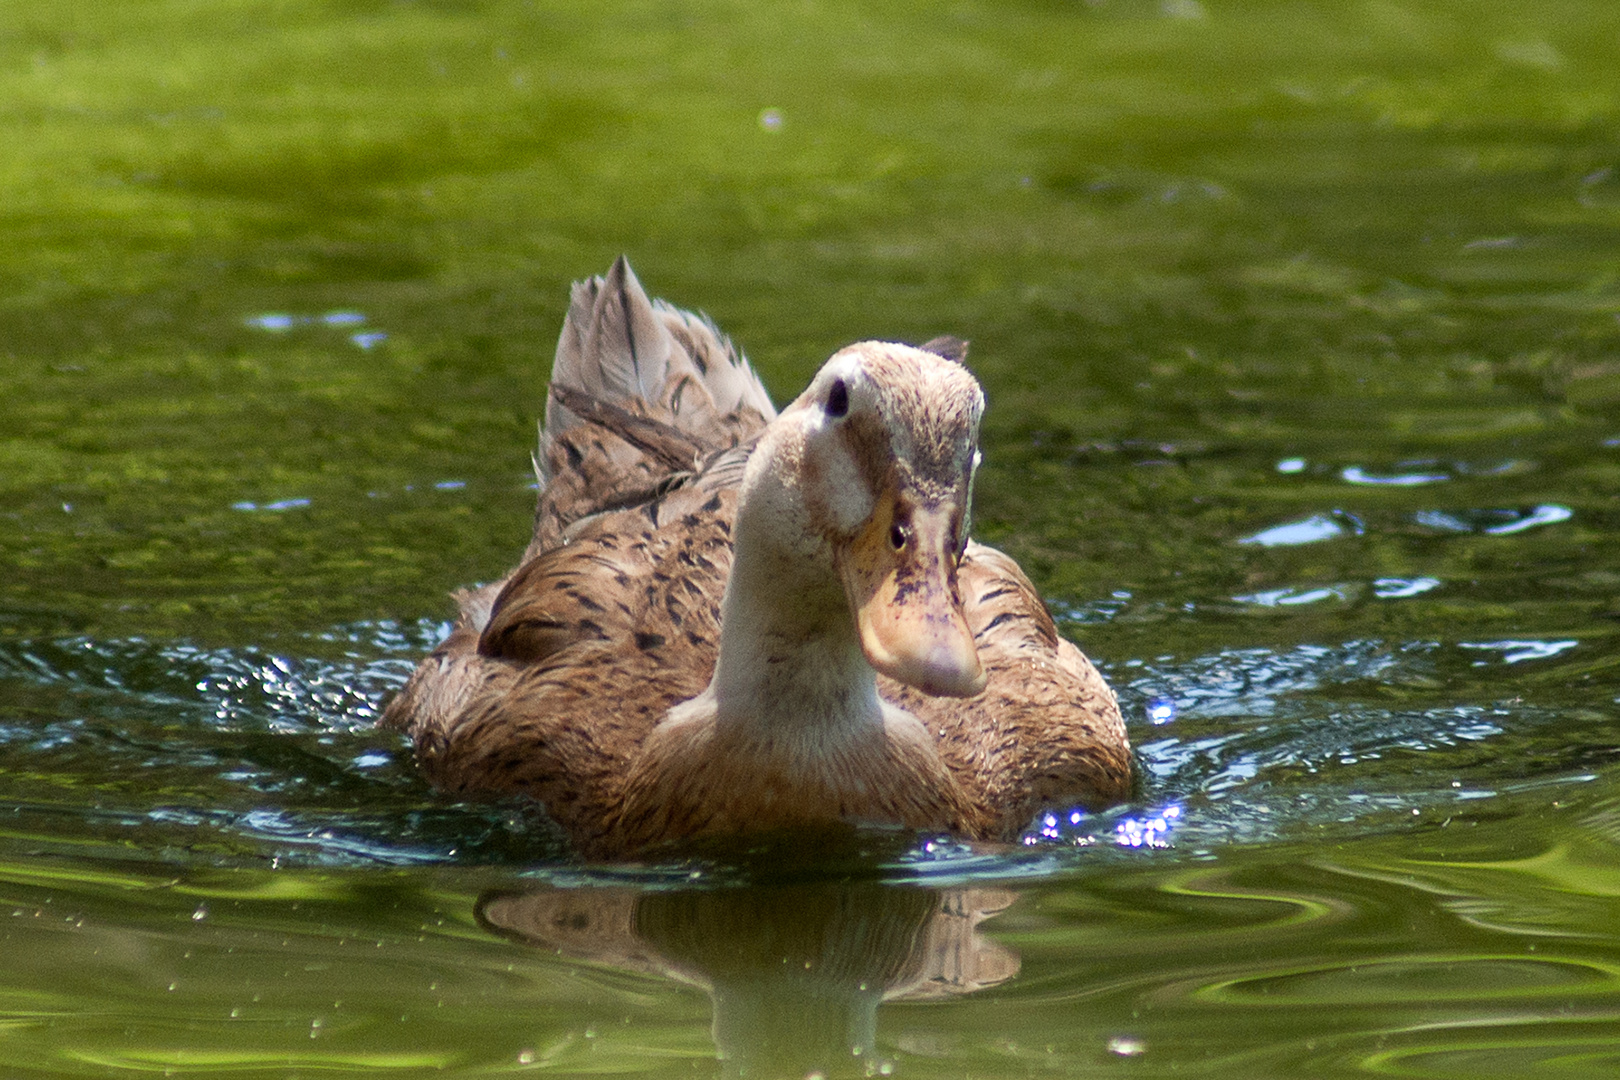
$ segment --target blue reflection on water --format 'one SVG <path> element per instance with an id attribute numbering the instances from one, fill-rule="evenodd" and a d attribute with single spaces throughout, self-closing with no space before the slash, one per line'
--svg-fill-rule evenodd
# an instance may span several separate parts
<path id="1" fill-rule="evenodd" d="M 1418 511 L 1411 520 L 1422 526 L 1447 532 L 1462 533 L 1482 533 L 1495 536 L 1511 535 L 1534 528 L 1569 520 L 1573 515 L 1571 508 L 1558 504 L 1541 504 L 1527 509 L 1474 509 L 1453 511 L 1433 510 Z"/>
<path id="2" fill-rule="evenodd" d="M 1183 809 L 1180 803 L 1169 803 L 1157 809 L 1121 817 L 1106 814 L 1093 817 L 1078 808 L 1063 812 L 1050 811 L 1042 815 L 1022 839 L 1024 846 L 1031 847 L 1045 843 L 1058 842 L 1080 847 L 1108 844 L 1131 849 L 1169 849 L 1171 832 L 1182 822 Z"/>
<path id="3" fill-rule="evenodd" d="M 1389 599 L 1410 597 L 1424 593 L 1437 587 L 1440 583 L 1438 579 L 1431 577 L 1420 577 L 1415 579 L 1392 578 L 1381 578 L 1374 581 L 1374 595 L 1380 598 Z"/>
<path id="4" fill-rule="evenodd" d="M 1358 466 L 1350 466 L 1341 471 L 1341 478 L 1348 483 L 1363 485 L 1390 486 L 1420 486 L 1448 480 L 1450 476 L 1444 473 L 1426 472 L 1379 474 L 1370 473 Z"/>
<path id="5" fill-rule="evenodd" d="M 1355 516 L 1339 510 L 1326 514 L 1317 514 L 1303 520 L 1275 526 L 1239 540 L 1240 544 L 1253 544 L 1265 547 L 1302 545 L 1335 538 L 1345 535 L 1361 535 L 1364 531 L 1363 523 Z"/>
<path id="6" fill-rule="evenodd" d="M 1299 590 L 1287 588 L 1234 596 L 1235 601 L 1267 607 L 1306 605 L 1328 599 L 1348 599 L 1348 589 L 1344 586 L 1332 586 Z"/>
<path id="7" fill-rule="evenodd" d="M 280 512 L 292 509 L 308 507 L 311 503 L 311 499 L 299 497 L 279 500 L 261 505 L 251 501 L 240 501 L 232 504 L 232 509 L 240 511 L 265 511 Z"/>
<path id="8" fill-rule="evenodd" d="M 1569 639 L 1556 641 L 1524 640 L 1507 640 L 1488 642 L 1460 642 L 1459 647 L 1466 649 L 1503 651 L 1502 662 L 1508 664 L 1550 658 L 1579 644 L 1577 640 Z M 1474 666 L 1485 666 L 1488 661 L 1474 661 Z"/>

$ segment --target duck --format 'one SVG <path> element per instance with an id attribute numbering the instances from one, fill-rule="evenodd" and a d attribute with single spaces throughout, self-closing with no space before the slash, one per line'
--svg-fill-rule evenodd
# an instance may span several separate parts
<path id="1" fill-rule="evenodd" d="M 409 734 L 419 769 L 436 788 L 456 797 L 520 795 L 534 800 L 586 858 L 624 859 L 682 842 L 805 828 L 879 826 L 992 843 L 1016 842 L 1036 816 L 1055 807 L 1099 808 L 1128 798 L 1133 778 L 1130 745 L 1115 694 L 1093 664 L 1059 631 L 1034 586 L 1012 558 L 970 538 L 984 391 L 965 365 L 967 343 L 947 336 L 919 345 L 867 340 L 837 350 L 794 401 L 778 412 L 745 355 L 708 318 L 650 298 L 622 255 L 606 273 L 574 284 L 552 370 L 534 464 L 539 493 L 531 538 L 518 566 L 502 579 L 455 593 L 459 609 L 448 633 L 387 704 L 379 724 Z"/>

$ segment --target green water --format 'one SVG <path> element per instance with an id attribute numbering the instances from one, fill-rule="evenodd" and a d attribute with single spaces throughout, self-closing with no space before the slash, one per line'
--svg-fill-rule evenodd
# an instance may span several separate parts
<path id="1" fill-rule="evenodd" d="M 112 5 L 10 0 L 0 10 L 0 1076 L 15 1077 L 573 1075 L 1586 1077 L 1620 1070 L 1620 146 L 1620 8 L 1603 0 L 1295 2 L 1095 0 L 928 4 L 666 2 L 599 6 L 467 0 L 130 0 Z M 1143 767 L 1140 800 L 1109 814 L 1036 822 L 1019 852 L 977 852 L 879 834 L 838 852 L 773 851 L 630 869 L 579 866 L 525 806 L 453 804 L 417 780 L 401 740 L 371 729 L 384 698 L 443 629 L 450 588 L 500 575 L 524 546 L 533 496 L 527 456 L 569 284 L 623 252 L 653 293 L 714 315 L 786 400 L 835 347 L 863 337 L 967 336 L 990 400 L 976 527 L 1024 563 L 1061 621 L 1119 689 Z"/>

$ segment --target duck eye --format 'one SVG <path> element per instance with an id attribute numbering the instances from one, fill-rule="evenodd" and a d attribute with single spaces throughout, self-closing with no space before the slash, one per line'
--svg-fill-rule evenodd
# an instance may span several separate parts
<path id="1" fill-rule="evenodd" d="M 896 523 L 891 526 L 889 537 L 892 547 L 897 551 L 903 549 L 907 540 L 907 533 L 903 526 L 898 523 Z"/>
<path id="2" fill-rule="evenodd" d="M 848 412 L 849 404 L 848 389 L 843 379 L 836 379 L 829 390 L 825 406 L 825 412 L 829 417 L 838 418 L 845 416 Z"/>

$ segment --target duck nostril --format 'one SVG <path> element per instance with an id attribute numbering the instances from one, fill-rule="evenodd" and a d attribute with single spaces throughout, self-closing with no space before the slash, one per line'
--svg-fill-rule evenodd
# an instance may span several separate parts
<path id="1" fill-rule="evenodd" d="M 903 526 L 898 523 L 894 523 L 891 527 L 889 536 L 892 547 L 897 551 L 903 549 L 907 540 L 907 532 Z"/>

